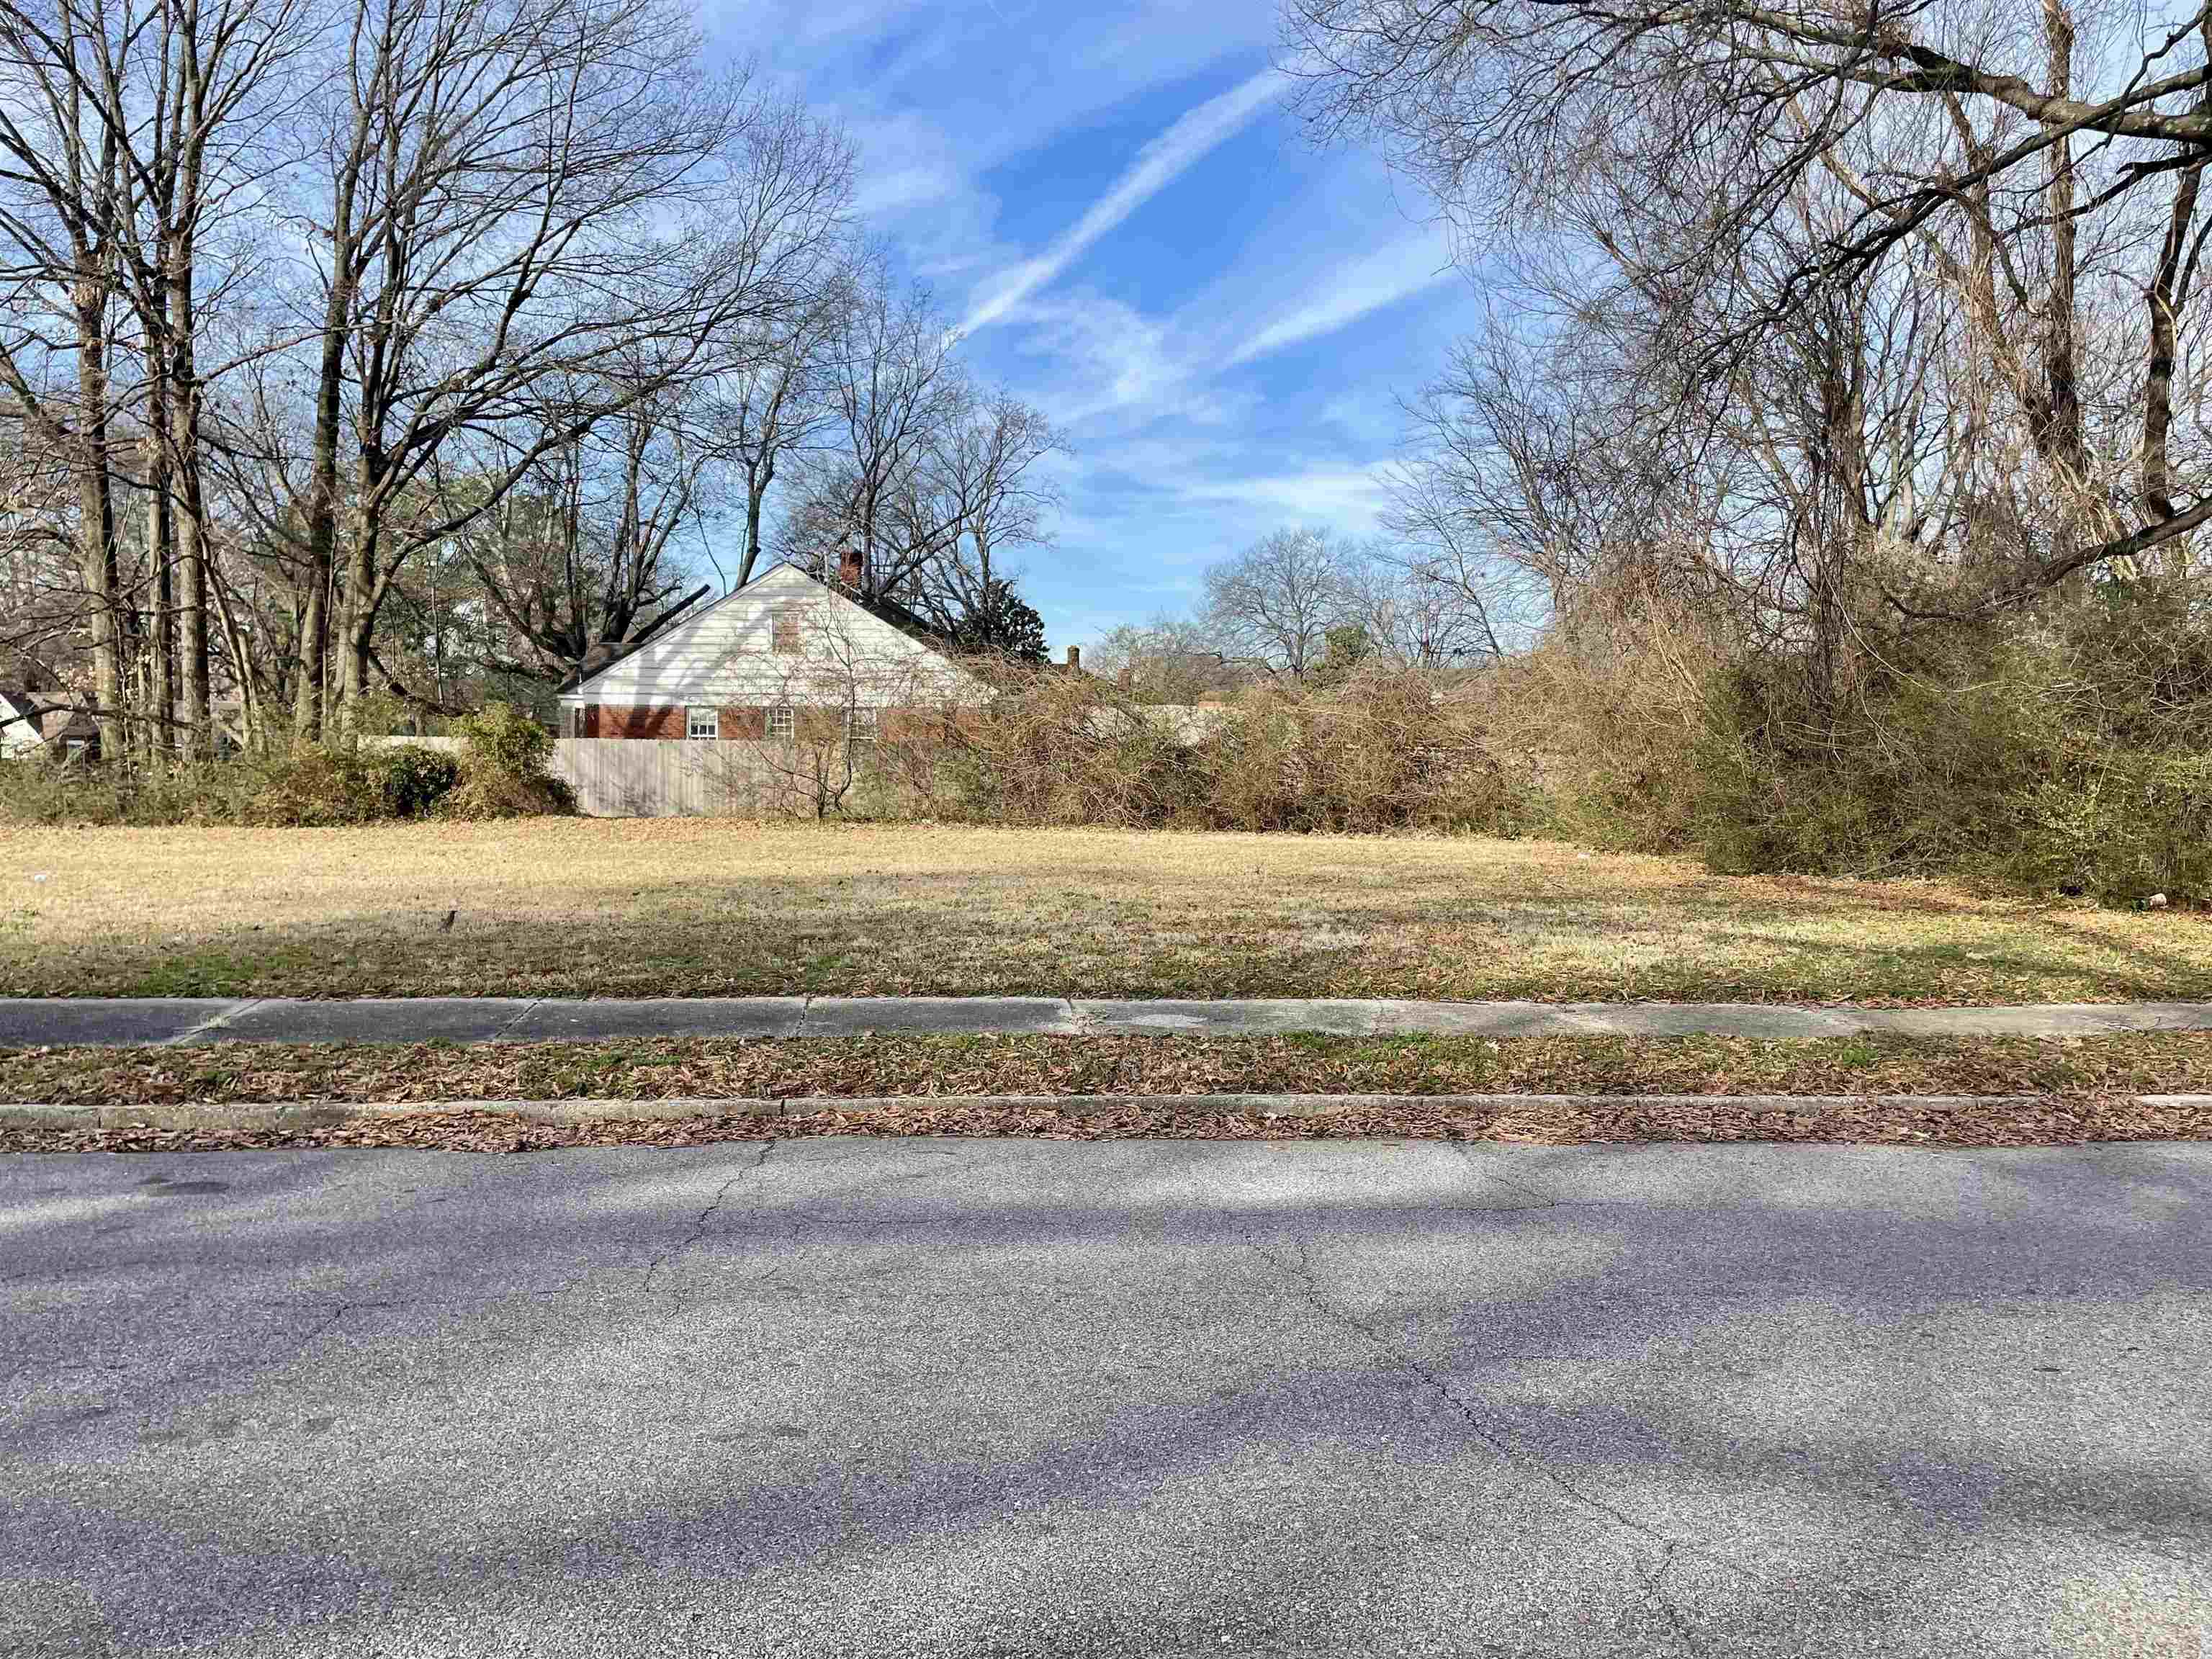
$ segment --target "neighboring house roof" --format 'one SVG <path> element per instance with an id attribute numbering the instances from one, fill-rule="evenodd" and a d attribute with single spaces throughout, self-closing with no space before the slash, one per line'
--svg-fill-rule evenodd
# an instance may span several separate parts
<path id="1" fill-rule="evenodd" d="M 562 704 L 661 705 L 702 703 L 744 706 L 794 702 L 843 700 L 833 681 L 860 678 L 873 701 L 893 702 L 901 689 L 943 698 L 972 693 L 980 688 L 938 638 L 898 607 L 863 605 L 794 565 L 784 563 L 700 610 L 629 653 L 562 690 Z M 777 617 L 793 618 L 801 630 L 799 652 L 776 650 Z"/>
<path id="2" fill-rule="evenodd" d="M 100 731 L 99 721 L 88 710 L 51 708 L 45 710 L 42 716 L 47 742 L 57 742 L 65 739 L 98 739 Z"/>

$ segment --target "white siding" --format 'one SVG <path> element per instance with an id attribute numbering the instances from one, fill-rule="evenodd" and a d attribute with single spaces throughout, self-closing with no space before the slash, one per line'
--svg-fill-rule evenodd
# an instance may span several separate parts
<path id="1" fill-rule="evenodd" d="M 0 696 L 0 758 L 15 758 L 29 755 L 40 748 L 44 741 L 40 720 L 31 713 L 29 707 L 17 704 L 10 696 Z"/>
<path id="2" fill-rule="evenodd" d="M 617 707 L 767 706 L 781 703 L 897 703 L 956 698 L 975 690 L 975 682 L 949 659 L 793 568 L 781 565 L 562 696 L 563 704 L 599 704 Z M 781 612 L 798 616 L 802 650 L 796 653 L 773 650 L 775 618 Z"/>

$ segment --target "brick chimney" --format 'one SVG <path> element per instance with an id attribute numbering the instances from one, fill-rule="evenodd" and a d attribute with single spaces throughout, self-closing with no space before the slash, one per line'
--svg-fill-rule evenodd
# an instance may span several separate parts
<path id="1" fill-rule="evenodd" d="M 1080 647 L 1071 644 L 1066 649 L 1066 671 L 1071 673 L 1081 672 Z"/>
<path id="2" fill-rule="evenodd" d="M 841 550 L 838 574 L 838 581 L 842 586 L 857 592 L 862 586 L 863 568 L 862 556 L 859 549 L 848 546 Z"/>

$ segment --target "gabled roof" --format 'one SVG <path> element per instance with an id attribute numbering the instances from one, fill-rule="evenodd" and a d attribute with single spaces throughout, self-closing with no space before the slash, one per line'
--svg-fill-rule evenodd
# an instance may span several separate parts
<path id="1" fill-rule="evenodd" d="M 943 654 L 951 655 L 957 652 L 957 642 L 941 630 L 935 628 L 896 602 L 883 597 L 867 599 L 836 585 L 819 584 L 830 592 L 843 598 L 927 647 Z"/>
<path id="2" fill-rule="evenodd" d="M 758 586 L 779 569 L 789 568 L 807 574 L 788 561 L 778 560 L 750 580 L 683 617 L 682 620 L 657 630 L 614 654 L 586 675 L 579 671 L 572 674 L 557 689 L 559 696 L 579 694 L 590 684 L 642 650 L 681 635 L 723 605 Z"/>
<path id="3" fill-rule="evenodd" d="M 626 649 L 586 675 L 574 676 L 558 689 L 561 698 L 582 701 L 593 684 L 644 651 L 665 647 L 706 623 L 718 610 L 741 598 L 756 594 L 766 585 L 794 578 L 818 592 L 852 605 L 910 638 L 928 651 L 951 662 L 957 653 L 950 640 L 895 603 L 886 600 L 864 600 L 837 586 L 825 583 L 799 563 L 781 558 L 744 585 L 731 591 Z"/>

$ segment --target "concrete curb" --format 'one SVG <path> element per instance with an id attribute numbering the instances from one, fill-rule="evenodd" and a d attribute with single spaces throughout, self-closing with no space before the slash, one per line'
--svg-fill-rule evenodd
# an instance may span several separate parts
<path id="1" fill-rule="evenodd" d="M 0 1048 L 263 1043 L 616 1042 L 659 1037 L 828 1037 L 896 1033 L 1261 1036 L 1297 1031 L 1346 1036 L 1726 1036 L 1757 1040 L 1792 1040 L 1863 1035 L 2063 1037 L 2125 1032 L 2212 1030 L 2212 1003 L 2172 1002 L 1936 1008 L 1891 1008 L 1747 1004 L 1467 1002 L 1327 999 L 1103 1000 L 1053 997 L 752 997 L 686 999 L 433 998 L 325 1000 L 0 999 Z"/>
<path id="2" fill-rule="evenodd" d="M 1136 1110 L 1243 1116 L 1313 1118 L 1368 1111 L 1425 1108 L 1437 1115 L 1517 1107 L 1593 1106 L 1613 1109 L 1727 1109 L 1758 1114 L 1808 1113 L 1869 1106 L 1951 1113 L 2033 1105 L 2039 1096 L 1790 1096 L 1478 1094 L 1260 1094 L 1157 1096 L 1039 1095 L 527 1101 L 465 1099 L 431 1102 L 348 1103 L 304 1102 L 207 1104 L 173 1103 L 110 1106 L 0 1103 L 0 1128 L 215 1130 L 309 1129 L 440 1114 L 485 1113 L 557 1126 L 732 1118 L 798 1121 L 830 1112 L 866 1113 L 930 1107 L 1082 1117 Z M 2212 1095 L 2143 1095 L 2120 1097 L 2152 1109 L 2212 1109 Z"/>

